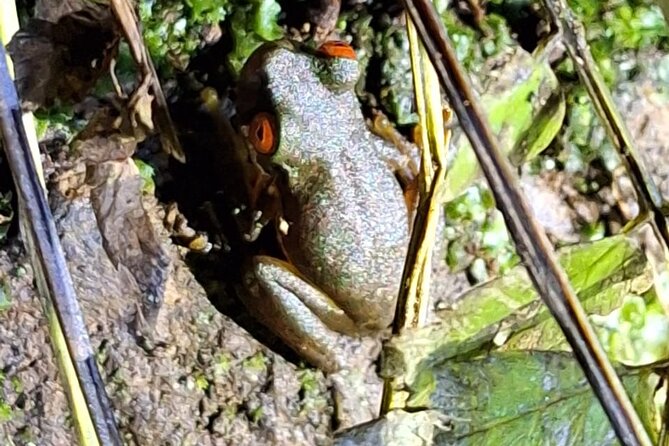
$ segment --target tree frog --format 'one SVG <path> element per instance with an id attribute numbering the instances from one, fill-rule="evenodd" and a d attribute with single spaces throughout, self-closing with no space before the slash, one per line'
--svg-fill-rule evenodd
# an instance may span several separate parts
<path id="1" fill-rule="evenodd" d="M 354 50 L 342 42 L 327 42 L 314 52 L 292 42 L 282 41 L 264 44 L 249 59 L 241 73 L 237 93 L 237 111 L 256 162 L 274 178 L 272 186 L 276 191 L 281 224 L 275 224 L 284 258 L 256 254 L 245 269 L 243 284 L 245 304 L 273 331 L 308 361 L 326 371 L 337 371 L 345 365 L 349 338 L 370 335 L 386 329 L 393 320 L 410 234 L 410 212 L 401 186 L 395 173 L 406 169 L 413 161 L 394 146 L 375 135 L 368 129 L 353 89 L 360 73 Z"/>

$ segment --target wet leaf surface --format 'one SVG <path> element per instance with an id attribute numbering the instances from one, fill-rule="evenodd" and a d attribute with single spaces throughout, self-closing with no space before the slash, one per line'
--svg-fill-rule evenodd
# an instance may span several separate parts
<path id="1" fill-rule="evenodd" d="M 513 438 L 518 444 L 535 445 L 582 445 L 586 444 L 609 445 L 617 444 L 616 436 L 582 372 L 581 368 L 570 353 L 554 352 L 519 352 L 493 353 L 477 359 L 445 362 L 434 366 L 431 372 L 418 377 L 423 384 L 432 383 L 432 392 L 421 397 L 429 399 L 429 406 L 449 416 L 448 431 L 439 433 L 435 438 L 435 445 L 489 445 L 510 444 L 508 439 Z M 654 431 L 654 386 L 656 382 L 648 371 L 621 369 L 623 383 L 649 433 Z"/>
<path id="2" fill-rule="evenodd" d="M 410 330 L 391 340 L 386 349 L 386 366 L 391 374 L 399 373 L 409 385 L 414 382 L 416 375 L 433 363 L 457 356 L 491 348 L 490 344 L 496 336 L 518 348 L 556 348 L 564 344 L 563 337 L 533 287 L 523 266 L 519 265 L 502 277 L 488 282 L 465 293 L 459 301 L 451 307 L 438 312 L 439 323 L 414 330 Z M 635 239 L 620 235 L 596 242 L 568 247 L 558 251 L 560 261 L 585 309 L 589 313 L 605 312 L 621 302 L 625 295 L 633 290 L 641 294 L 652 285 L 648 262 Z M 593 266 L 589 266 L 594 258 L 598 260 Z"/>

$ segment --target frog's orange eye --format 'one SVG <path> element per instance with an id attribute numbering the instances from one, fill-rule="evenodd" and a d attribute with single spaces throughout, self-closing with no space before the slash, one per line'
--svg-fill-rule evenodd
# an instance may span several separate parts
<path id="1" fill-rule="evenodd" d="M 354 50 L 351 46 L 344 42 L 340 41 L 329 41 L 324 43 L 318 48 L 318 52 L 328 57 L 337 57 L 342 58 L 351 59 L 355 60 L 357 58 L 356 54 Z"/>
<path id="2" fill-rule="evenodd" d="M 265 155 L 270 155 L 275 152 L 277 143 L 276 127 L 274 117 L 268 113 L 262 112 L 255 115 L 249 126 L 249 140 L 256 151 Z"/>

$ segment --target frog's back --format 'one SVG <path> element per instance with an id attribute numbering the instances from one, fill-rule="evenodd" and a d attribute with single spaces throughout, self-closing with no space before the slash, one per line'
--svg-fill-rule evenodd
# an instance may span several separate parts
<path id="1" fill-rule="evenodd" d="M 292 246 L 300 246 L 294 259 L 300 269 L 335 300 L 359 325 L 372 329 L 385 328 L 392 321 L 409 239 L 409 218 L 402 190 L 389 166 L 373 153 L 365 152 L 373 149 L 373 144 L 363 144 L 355 149 L 341 151 L 337 159 L 329 161 L 322 174 L 319 188 L 300 195 L 302 212 L 295 223 Z M 375 141 L 372 134 L 364 134 L 363 140 Z"/>
<path id="2" fill-rule="evenodd" d="M 353 88 L 359 74 L 357 61 L 342 59 L 322 59 L 277 47 L 265 57 L 262 71 L 267 91 L 276 115 L 280 135 L 278 148 L 272 159 L 287 175 L 291 195 L 297 200 L 297 207 L 290 217 L 292 223 L 285 246 L 291 260 L 303 274 L 329 295 L 360 326 L 376 329 L 388 326 L 392 320 L 409 239 L 408 214 L 401 188 L 382 152 L 385 145 L 368 130 Z"/>

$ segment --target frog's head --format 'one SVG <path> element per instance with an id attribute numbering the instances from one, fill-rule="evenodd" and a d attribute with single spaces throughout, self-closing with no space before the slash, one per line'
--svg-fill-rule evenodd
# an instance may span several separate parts
<path id="1" fill-rule="evenodd" d="M 259 154 L 272 156 L 272 161 L 288 166 L 300 164 L 322 154 L 326 150 L 337 150 L 337 142 L 342 140 L 342 134 L 350 135 L 349 125 L 358 125 L 360 111 L 353 89 L 359 77 L 359 67 L 353 48 L 341 42 L 328 42 L 313 52 L 292 42 L 280 41 L 263 45 L 250 57 L 240 75 L 238 90 L 237 108 L 242 123 L 248 124 L 249 141 Z"/>

